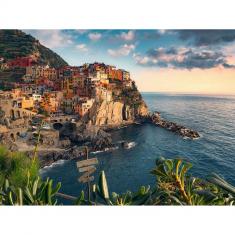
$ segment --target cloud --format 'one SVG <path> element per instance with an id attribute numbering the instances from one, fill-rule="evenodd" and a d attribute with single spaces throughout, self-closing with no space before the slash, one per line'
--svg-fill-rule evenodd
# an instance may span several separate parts
<path id="1" fill-rule="evenodd" d="M 88 30 L 84 29 L 76 29 L 75 31 L 79 33 L 80 34 L 84 34 L 88 32 Z"/>
<path id="2" fill-rule="evenodd" d="M 135 34 L 136 39 L 141 40 L 144 42 L 147 40 L 158 40 L 162 37 L 168 35 L 174 36 L 177 33 L 172 30 L 166 30 L 163 29 L 159 30 L 140 30 L 136 31 L 136 36 Z"/>
<path id="3" fill-rule="evenodd" d="M 25 30 L 26 33 L 29 33 L 39 40 L 44 46 L 51 48 L 66 47 L 72 44 L 73 44 L 73 39 L 72 41 L 71 35 L 67 34 L 61 30 Z"/>
<path id="4" fill-rule="evenodd" d="M 78 44 L 77 46 L 76 44 L 76 49 L 77 49 L 83 52 L 87 52 L 88 50 L 87 45 L 85 44 Z"/>
<path id="5" fill-rule="evenodd" d="M 218 44 L 223 43 L 227 43 L 231 42 L 235 40 L 235 30 L 177 30 L 177 31 L 179 35 L 180 39 L 185 40 L 191 40 L 191 43 L 197 46 L 205 46 Z"/>
<path id="6" fill-rule="evenodd" d="M 166 30 L 165 29 L 162 29 L 158 30 L 158 31 L 160 35 L 164 35 L 166 32 Z"/>
<path id="7" fill-rule="evenodd" d="M 135 54 L 133 57 L 137 64 L 144 66 L 153 66 L 165 68 L 174 68 L 191 69 L 195 68 L 206 69 L 221 66 L 225 68 L 235 68 L 235 64 L 229 63 L 226 56 L 222 52 L 202 49 L 196 48 L 187 48 L 183 47 L 177 48 L 172 47 L 170 48 L 162 48 L 150 49 L 145 55 Z"/>
<path id="8" fill-rule="evenodd" d="M 121 39 L 126 41 L 130 41 L 134 40 L 135 36 L 135 32 L 132 30 L 131 30 L 127 32 L 123 32 L 119 35 L 118 35 Z"/>
<path id="9" fill-rule="evenodd" d="M 135 49 L 135 45 L 133 44 L 123 44 L 125 45 L 121 45 L 118 49 L 114 50 L 116 49 L 108 49 L 108 54 L 114 57 L 127 56 Z"/>
<path id="10" fill-rule="evenodd" d="M 102 35 L 101 33 L 89 33 L 88 35 L 89 39 L 93 41 L 97 41 L 101 39 Z"/>
<path id="11" fill-rule="evenodd" d="M 137 64 L 142 65 L 146 65 L 150 62 L 150 58 L 147 56 L 141 56 L 141 55 L 137 53 L 138 54 L 134 53 L 133 56 L 133 57 Z"/>

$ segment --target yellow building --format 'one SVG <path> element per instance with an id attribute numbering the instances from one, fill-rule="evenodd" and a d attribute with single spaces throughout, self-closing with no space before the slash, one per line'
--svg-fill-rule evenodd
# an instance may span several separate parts
<path id="1" fill-rule="evenodd" d="M 61 83 L 62 91 L 63 91 L 65 96 L 68 97 L 72 97 L 74 92 L 73 93 L 74 89 L 73 90 L 74 86 L 74 79 L 71 77 L 67 78 L 69 77 L 65 77 L 62 81 Z"/>
<path id="2" fill-rule="evenodd" d="M 56 80 L 57 78 L 57 73 L 56 69 L 52 68 L 46 68 L 48 67 L 44 68 L 43 73 L 43 77 L 48 78 L 50 80 Z"/>
<path id="3" fill-rule="evenodd" d="M 17 98 L 16 102 L 15 100 L 15 104 L 18 108 L 29 109 L 33 109 L 34 107 L 34 102 L 33 97 L 32 97 L 22 96 L 24 97 Z"/>

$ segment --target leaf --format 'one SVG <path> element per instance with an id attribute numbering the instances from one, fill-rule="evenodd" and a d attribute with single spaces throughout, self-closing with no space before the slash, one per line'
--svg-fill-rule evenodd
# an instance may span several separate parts
<path id="1" fill-rule="evenodd" d="M 99 188 L 101 191 L 102 197 L 105 199 L 109 199 L 108 185 L 107 184 L 106 177 L 104 171 L 101 171 L 100 177 L 99 180 Z"/>
<path id="2" fill-rule="evenodd" d="M 14 205 L 13 197 L 12 192 L 11 190 L 8 195 L 9 201 L 10 204 L 13 205 Z"/>
<path id="3" fill-rule="evenodd" d="M 21 188 L 18 188 L 17 191 L 17 201 L 18 205 L 23 205 L 23 193 Z"/>
<path id="4" fill-rule="evenodd" d="M 208 180 L 208 181 L 214 184 L 228 192 L 233 193 L 231 194 L 235 195 L 235 187 L 230 184 L 223 179 L 218 175 L 214 173 L 206 179 Z"/>
<path id="5" fill-rule="evenodd" d="M 52 195 L 51 197 L 52 191 L 52 185 L 53 181 L 51 180 L 49 180 L 49 181 L 46 188 L 46 204 L 47 202 L 50 206 L 52 203 L 51 199 Z"/>
<path id="6" fill-rule="evenodd" d="M 37 190 L 38 189 L 39 177 L 37 177 L 37 179 L 33 182 L 33 186 L 32 195 L 35 196 L 36 196 Z"/>
<path id="7" fill-rule="evenodd" d="M 77 205 L 81 205 L 85 200 L 85 196 L 84 191 L 81 191 L 81 193 L 79 197 L 76 201 L 75 204 Z"/>
<path id="8" fill-rule="evenodd" d="M 167 161 L 166 159 L 164 163 L 167 167 L 168 168 L 168 172 L 171 171 L 172 171 L 173 167 L 173 161 L 169 159 L 167 159 Z"/>
<path id="9" fill-rule="evenodd" d="M 179 177 L 179 173 L 178 175 L 180 164 L 181 166 L 182 160 L 180 159 L 175 159 L 175 175 L 178 179 Z"/>
<path id="10" fill-rule="evenodd" d="M 34 199 L 28 187 L 26 187 L 24 191 L 25 194 L 30 202 L 29 204 L 33 204 L 34 203 Z"/>
<path id="11" fill-rule="evenodd" d="M 56 187 L 52 190 L 51 195 L 52 196 L 53 196 L 58 192 L 61 187 L 61 182 L 57 183 Z"/>

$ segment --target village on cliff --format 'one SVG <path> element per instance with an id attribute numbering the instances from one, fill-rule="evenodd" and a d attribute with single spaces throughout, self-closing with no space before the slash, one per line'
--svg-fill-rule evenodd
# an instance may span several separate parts
<path id="1" fill-rule="evenodd" d="M 24 72 L 18 82 L 6 82 L 5 87 L 12 87 L 1 91 L 0 92 L 0 144 L 6 145 L 10 150 L 27 151 L 32 150 L 36 144 L 40 144 L 42 150 L 54 149 L 61 150 L 75 145 L 80 146 L 85 144 L 93 150 L 100 150 L 113 147 L 112 139 L 107 130 L 123 127 L 133 123 L 151 122 L 159 126 L 169 130 L 175 132 L 184 137 L 193 138 L 198 138 L 199 134 L 192 130 L 183 126 L 162 119 L 158 112 L 151 116 L 145 103 L 133 80 L 131 78 L 129 72 L 122 69 L 116 69 L 116 67 L 97 62 L 80 66 L 63 66 L 56 68 L 46 65 L 39 64 L 30 57 L 20 57 L 15 59 L 6 61 L 0 57 L 1 70 L 11 70 L 14 74 L 15 69 L 20 69 Z M 69 158 L 78 156 L 77 151 L 68 153 Z M 65 158 L 65 152 L 60 152 L 59 156 Z"/>
<path id="2" fill-rule="evenodd" d="M 102 135 L 103 143 L 106 146 L 110 144 L 106 137 L 105 132 L 101 132 L 100 126 L 107 124 L 114 125 L 119 125 L 129 121 L 133 122 L 137 113 L 141 116 L 148 113 L 147 107 L 144 102 L 140 105 L 141 109 L 136 112 L 134 108 L 130 108 L 131 105 L 140 104 L 142 100 L 141 96 L 130 77 L 130 73 L 124 70 L 102 63 L 85 64 L 81 66 L 66 66 L 55 68 L 35 63 L 31 57 L 21 57 L 13 60 L 5 61 L 4 58 L 0 58 L 2 70 L 20 68 L 25 70 L 20 82 L 15 82 L 10 84 L 12 88 L 4 91 L 0 91 L 0 127 L 1 143 L 18 150 L 22 148 L 27 141 L 31 139 L 31 144 L 35 144 L 39 127 L 43 120 L 41 128 L 41 143 L 45 146 L 57 146 L 61 135 L 61 127 L 66 124 L 64 132 L 68 132 L 67 136 L 70 141 L 73 135 L 72 131 L 67 131 L 70 127 L 67 124 L 77 123 L 76 126 L 86 123 L 97 127 L 91 133 L 87 134 L 90 138 L 97 137 L 97 132 Z M 134 91 L 136 100 L 128 97 Z M 125 99 L 122 99 L 124 96 L 121 92 L 125 92 Z M 76 135 L 75 140 L 80 138 Z M 24 149 L 27 150 L 28 144 Z M 93 129 L 90 126 L 89 131 Z M 131 104 L 128 107 L 127 103 Z M 87 130 L 88 128 L 82 128 Z"/>

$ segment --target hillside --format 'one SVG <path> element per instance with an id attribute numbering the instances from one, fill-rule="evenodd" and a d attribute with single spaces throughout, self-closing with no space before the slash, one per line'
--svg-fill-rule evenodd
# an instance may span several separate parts
<path id="1" fill-rule="evenodd" d="M 35 58 L 36 58 L 37 62 L 40 64 L 46 65 L 47 64 L 52 67 L 58 67 L 67 65 L 67 62 L 66 62 L 57 54 L 51 50 L 42 45 L 39 41 L 30 35 L 26 34 L 23 32 L 19 30 L 0 30 L 0 57 L 2 57 L 8 60 L 14 59 L 18 57 L 22 57 L 31 56 Z"/>

